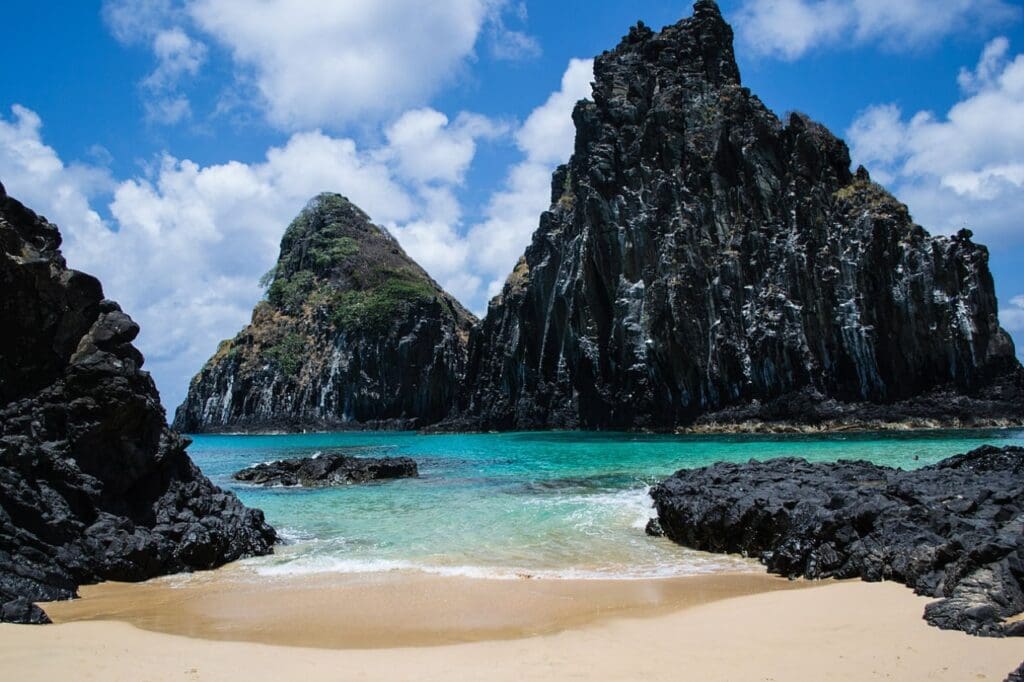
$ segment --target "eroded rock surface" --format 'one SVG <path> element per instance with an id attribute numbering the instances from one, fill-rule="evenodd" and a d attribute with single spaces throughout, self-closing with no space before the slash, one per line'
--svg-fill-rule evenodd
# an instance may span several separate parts
<path id="1" fill-rule="evenodd" d="M 263 463 L 238 471 L 233 477 L 237 480 L 264 486 L 279 486 L 324 487 L 345 485 L 380 480 L 415 477 L 419 475 L 415 461 L 407 457 L 371 458 L 329 453 L 307 458 L 299 458 Z"/>
<path id="2" fill-rule="evenodd" d="M 449 425 L 455 429 L 636 428 L 664 429 L 746 424 L 757 430 L 770 423 L 854 425 L 879 421 L 955 425 L 1019 423 L 1024 415 L 1021 371 L 1010 336 L 1000 328 L 987 250 L 966 229 L 951 237 L 933 237 L 913 221 L 906 207 L 860 169 L 851 173 L 848 147 L 821 125 L 798 113 L 781 120 L 742 84 L 733 51 L 733 35 L 713 1 L 700 0 L 692 17 L 656 32 L 638 23 L 615 49 L 596 58 L 593 98 L 577 103 L 573 116 L 576 132 L 573 157 L 553 175 L 550 211 L 543 213 L 531 243 L 471 341 L 467 398 Z"/>
<path id="3" fill-rule="evenodd" d="M 131 343 L 140 329 L 115 303 L 104 298 L 98 279 L 67 268 L 60 252 L 61 236 L 55 227 L 0 190 L 0 528 L 0 621 L 47 622 L 45 614 L 32 602 L 71 598 L 80 584 L 109 580 L 135 581 L 167 573 L 210 568 L 241 557 L 269 553 L 276 538 L 260 511 L 244 507 L 234 495 L 215 487 L 193 464 L 184 450 L 189 441 L 168 428 L 154 383 L 142 367 L 144 358 Z"/>
<path id="4" fill-rule="evenodd" d="M 810 463 L 802 459 L 788 458 L 744 464 L 719 463 L 705 468 L 680 471 L 651 490 L 657 511 L 659 530 L 675 542 L 700 550 L 743 554 L 760 558 L 771 572 L 791 577 L 824 578 L 862 578 L 869 581 L 895 580 L 911 587 L 919 594 L 941 599 L 926 606 L 925 619 L 934 626 L 982 635 L 1024 635 L 1024 620 L 1008 623 L 1004 620 L 1024 611 L 1024 448 L 986 446 L 922 469 L 905 471 L 858 461 Z"/>
<path id="5" fill-rule="evenodd" d="M 386 230 L 371 223 L 369 217 L 339 194 L 323 194 L 313 199 L 285 232 L 277 265 L 268 275 L 268 299 L 256 305 L 250 325 L 222 345 L 191 382 L 187 398 L 176 412 L 174 427 L 184 432 L 375 428 L 413 428 L 437 422 L 447 415 L 456 398 L 465 369 L 469 331 L 476 319 L 433 281 Z"/>

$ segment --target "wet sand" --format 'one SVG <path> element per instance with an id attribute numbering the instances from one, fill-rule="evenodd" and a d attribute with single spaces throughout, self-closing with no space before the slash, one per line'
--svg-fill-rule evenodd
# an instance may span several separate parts
<path id="1" fill-rule="evenodd" d="M 417 610 L 392 601 L 376 604 L 371 615 L 363 610 L 372 600 L 357 600 L 346 605 L 313 585 L 285 615 L 285 622 L 258 636 L 252 626 L 242 627 L 254 637 L 272 639 L 292 627 L 305 607 L 305 623 L 290 641 L 328 642 L 318 628 L 372 629 L 388 622 L 404 635 L 370 643 L 374 648 L 341 649 L 292 647 L 224 640 L 241 634 L 230 622 L 252 620 L 247 607 L 204 622 L 200 630 L 229 623 L 220 639 L 200 639 L 143 630 L 116 620 L 89 620 L 49 626 L 0 625 L 0 680 L 284 680 L 503 680 L 702 680 L 850 681 L 877 680 L 1001 680 L 1024 659 L 1024 642 L 1014 639 L 978 638 L 928 627 L 920 618 L 926 600 L 897 584 L 830 583 L 799 589 L 782 589 L 697 603 L 673 602 L 674 588 L 656 589 L 637 610 L 611 611 L 586 623 L 565 622 L 546 635 L 416 647 L 401 641 L 412 632 L 435 631 L 434 622 L 444 623 L 450 637 L 454 615 L 443 613 L 447 602 L 458 612 L 474 602 L 475 612 L 532 613 L 545 600 L 615 604 L 622 600 L 596 594 L 621 592 L 609 585 L 540 584 L 447 578 L 448 602 L 435 595 L 424 599 L 443 610 L 414 628 L 404 620 Z M 201 592 L 212 601 L 193 604 L 191 612 L 222 610 L 224 603 L 205 587 Z M 108 603 L 136 614 L 147 610 L 111 593 Z M 526 618 L 531 623 L 559 623 L 545 605 L 547 616 Z M 459 633 L 474 632 L 479 626 L 473 621 L 453 627 Z M 485 622 L 484 628 L 507 628 L 507 624 Z M 270 603 L 284 603 L 286 591 Z M 249 598 L 254 602 L 261 592 L 254 589 Z M 710 586 L 708 594 L 723 594 Z"/>
<path id="2" fill-rule="evenodd" d="M 650 617 L 729 598 L 772 591 L 798 589 L 809 584 L 803 581 L 789 581 L 761 573 L 737 573 L 648 580 L 499 580 L 443 577 L 412 571 L 277 578 L 255 577 L 231 568 L 137 584 L 108 583 L 80 588 L 81 599 L 41 605 L 56 623 L 101 620 L 123 621 L 142 629 L 197 638 L 325 648 L 380 648 L 436 645 L 527 637 L 557 632 L 616 617 Z"/>

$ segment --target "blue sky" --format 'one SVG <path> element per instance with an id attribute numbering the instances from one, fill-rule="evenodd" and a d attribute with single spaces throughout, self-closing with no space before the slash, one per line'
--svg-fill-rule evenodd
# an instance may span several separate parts
<path id="1" fill-rule="evenodd" d="M 9 2 L 4 9 L 7 30 L 0 53 L 0 178 L 10 192 L 61 226 L 69 265 L 95 273 L 144 329 L 138 340 L 170 410 L 180 402 L 190 378 L 217 345 L 243 326 L 261 293 L 256 280 L 272 265 L 283 228 L 309 197 L 323 190 L 345 193 L 391 230 L 434 277 L 479 313 L 522 251 L 546 203 L 550 170 L 572 150 L 571 104 L 589 92 L 589 58 L 613 46 L 637 19 L 657 28 L 691 14 L 688 2 L 463 0 L 268 0 L 258 6 L 243 0 L 109 0 L 102 2 Z M 990 249 L 1004 325 L 1024 341 L 1024 14 L 1019 0 L 725 0 L 720 7 L 737 32 L 736 52 L 744 82 L 776 112 L 802 110 L 848 139 L 855 157 L 909 205 L 917 221 L 935 233 L 969 226 Z"/>

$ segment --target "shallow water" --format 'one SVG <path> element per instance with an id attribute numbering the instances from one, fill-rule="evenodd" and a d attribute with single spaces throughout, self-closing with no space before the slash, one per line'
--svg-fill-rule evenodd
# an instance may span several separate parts
<path id="1" fill-rule="evenodd" d="M 198 435 L 188 452 L 213 481 L 236 492 L 246 504 L 264 509 L 268 520 L 290 544 L 278 549 L 275 555 L 244 561 L 245 569 L 263 577 L 319 573 L 353 573 L 414 569 L 440 574 L 491 577 L 641 578 L 753 569 L 751 561 L 689 551 L 663 539 L 648 538 L 642 529 L 653 513 L 648 487 L 676 470 L 715 462 L 797 456 L 813 460 L 861 459 L 904 468 L 920 467 L 985 444 L 1024 444 L 1024 431 L 1019 429 L 782 436 L 676 436 L 611 433 L 539 433 L 424 435 L 409 433 L 349 433 L 245 436 L 241 435 Z M 418 461 L 420 478 L 332 489 L 260 488 L 236 483 L 229 478 L 234 471 L 262 461 L 312 455 L 319 452 L 370 456 L 407 455 Z"/>

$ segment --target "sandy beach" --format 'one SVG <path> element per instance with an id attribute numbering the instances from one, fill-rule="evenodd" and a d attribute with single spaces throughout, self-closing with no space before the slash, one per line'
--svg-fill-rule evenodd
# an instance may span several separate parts
<path id="1" fill-rule="evenodd" d="M 897 584 L 790 582 L 758 574 L 733 574 L 646 581 L 486 580 L 400 574 L 332 577 L 260 585 L 206 576 L 180 583 L 164 580 L 138 585 L 102 585 L 83 589 L 83 600 L 47 606 L 58 625 L 47 626 L 0 625 L 0 678 L 15 680 L 447 680 L 1001 680 L 1024 659 L 1024 642 L 1012 639 L 985 639 L 928 627 L 920 617 L 926 600 Z"/>

